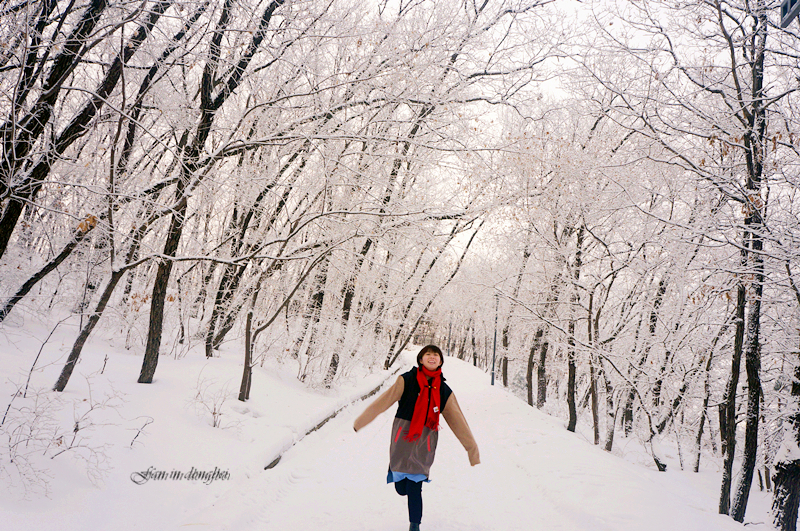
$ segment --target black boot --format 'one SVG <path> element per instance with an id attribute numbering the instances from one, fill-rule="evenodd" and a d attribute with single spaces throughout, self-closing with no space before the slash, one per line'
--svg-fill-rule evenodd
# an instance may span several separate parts
<path id="1" fill-rule="evenodd" d="M 420 531 L 420 524 L 416 523 L 410 523 L 409 531 Z"/>

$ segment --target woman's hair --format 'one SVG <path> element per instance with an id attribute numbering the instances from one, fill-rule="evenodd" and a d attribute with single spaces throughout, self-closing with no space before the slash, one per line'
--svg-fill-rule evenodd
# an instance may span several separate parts
<path id="1" fill-rule="evenodd" d="M 438 346 L 430 344 L 426 346 L 421 349 L 417 356 L 417 366 L 421 365 L 422 358 L 426 353 L 431 352 L 438 354 L 440 361 L 440 369 L 443 364 L 443 356 L 442 352 Z"/>

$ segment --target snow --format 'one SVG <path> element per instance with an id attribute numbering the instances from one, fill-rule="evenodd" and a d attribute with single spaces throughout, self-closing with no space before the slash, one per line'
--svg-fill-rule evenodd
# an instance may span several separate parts
<path id="1" fill-rule="evenodd" d="M 85 416 L 78 434 L 84 447 L 65 451 L 50 440 L 27 457 L 31 468 L 50 475 L 46 495 L 42 493 L 44 478 L 27 482 L 27 495 L 8 457 L 9 419 L 3 428 L 0 521 L 1 530 L 165 529 L 188 528 L 241 531 L 253 530 L 404 531 L 408 527 L 405 501 L 385 481 L 392 413 L 387 412 L 357 434 L 352 429 L 352 422 L 367 404 L 356 399 L 378 385 L 395 380 L 394 373 L 350 374 L 333 390 L 311 389 L 297 381 L 292 361 L 269 361 L 256 369 L 249 403 L 236 401 L 241 373 L 240 354 L 235 347 L 224 347 L 220 357 L 206 360 L 199 345 L 179 359 L 162 355 L 153 385 L 136 384 L 141 354 L 115 347 L 114 337 L 93 337 L 64 394 L 50 393 L 74 337 L 74 329 L 64 326 L 44 346 L 26 398 L 11 396 L 25 384 L 30 367 L 49 331 L 30 322 L 24 327 L 7 326 L 0 330 L 3 412 L 11 400 L 10 420 L 37 398 L 49 415 L 46 433 L 72 434 L 74 418 Z M 651 464 L 610 454 L 565 429 L 563 421 L 529 407 L 502 387 L 489 385 L 490 376 L 458 359 L 447 358 L 443 368 L 480 446 L 482 464 L 470 468 L 466 453 L 445 424 L 429 483 L 423 486 L 423 530 L 495 530 L 734 531 L 744 526 L 716 513 L 720 474 L 712 467 L 699 475 L 680 471 L 672 461 L 667 473 L 658 473 Z M 748 529 L 769 530 L 768 495 L 754 490 L 746 521 Z M 192 471 L 216 474 L 205 480 L 176 477 Z M 332 412 L 343 410 L 317 431 L 303 435 Z M 413 361 L 412 353 L 398 361 L 405 370 Z M 281 461 L 269 471 L 263 468 L 283 452 Z M 636 444 L 619 437 L 618 448 Z M 216 408 L 220 427 L 213 427 Z"/>
<path id="2" fill-rule="evenodd" d="M 790 431 L 783 438 L 780 446 L 773 460 L 774 465 L 800 460 L 800 447 Z"/>

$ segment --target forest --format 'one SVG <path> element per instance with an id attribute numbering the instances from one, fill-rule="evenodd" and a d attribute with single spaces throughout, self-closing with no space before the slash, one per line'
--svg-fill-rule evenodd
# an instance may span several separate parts
<path id="1" fill-rule="evenodd" d="M 583 2 L 568 0 L 2 0 L 0 11 L 0 335 L 33 319 L 75 329 L 49 393 L 64 392 L 88 340 L 97 329 L 112 330 L 119 343 L 142 359 L 138 383 L 152 384 L 160 356 L 180 357 L 199 350 L 212 359 L 223 345 L 234 345 L 243 367 L 239 401 L 257 392 L 252 370 L 270 358 L 292 366 L 303 385 L 326 390 L 353 372 L 388 370 L 407 347 L 430 343 L 483 369 L 527 404 L 563 419 L 571 432 L 586 410 L 595 444 L 611 452 L 619 438 L 637 438 L 662 470 L 661 445 L 678 445 L 683 469 L 698 471 L 702 456 L 719 456 L 724 464 L 718 511 L 742 522 L 752 488 L 772 490 L 775 527 L 796 530 L 800 483 L 800 203 L 800 22 L 781 29 L 779 2 L 772 0 L 610 0 Z M 0 427 L 7 457 L 25 423 L 20 399 L 9 404 Z M 5 421 L 12 410 L 21 424 Z"/>

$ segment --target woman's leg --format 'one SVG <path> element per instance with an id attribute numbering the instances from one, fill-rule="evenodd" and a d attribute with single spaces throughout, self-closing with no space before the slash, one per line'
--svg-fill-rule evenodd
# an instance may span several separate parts
<path id="1" fill-rule="evenodd" d="M 421 496 L 422 482 L 417 482 L 404 478 L 403 480 L 393 483 L 398 494 L 402 496 L 408 496 L 408 500 L 409 522 L 418 524 L 421 523 L 422 511 L 422 498 Z"/>
<path id="2" fill-rule="evenodd" d="M 396 491 L 399 495 L 404 496 L 407 494 L 407 489 L 406 485 L 411 482 L 406 478 L 405 478 L 398 482 L 395 482 L 394 484 Z"/>
<path id="3" fill-rule="evenodd" d="M 406 494 L 408 498 L 409 521 L 412 523 L 420 524 L 422 516 L 422 495 L 421 497 L 422 482 L 416 482 L 408 480 L 404 480 L 408 482 L 405 487 Z"/>

